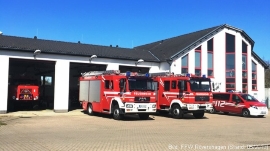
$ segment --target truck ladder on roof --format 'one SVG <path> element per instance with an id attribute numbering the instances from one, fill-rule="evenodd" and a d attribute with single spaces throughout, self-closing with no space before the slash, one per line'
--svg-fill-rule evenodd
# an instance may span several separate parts
<path id="1" fill-rule="evenodd" d="M 186 77 L 187 75 L 191 75 L 187 73 L 179 74 L 175 74 L 172 72 L 173 73 L 167 72 L 158 72 L 156 73 L 150 73 L 150 77 L 159 76 L 173 76 L 178 77 L 178 76 L 182 77 Z"/>
<path id="2" fill-rule="evenodd" d="M 116 74 L 116 75 L 120 74 L 120 70 L 107 70 L 105 71 L 91 71 L 83 73 L 80 74 L 84 77 L 89 76 L 106 75 L 107 73 L 107 75 L 110 74 Z"/>

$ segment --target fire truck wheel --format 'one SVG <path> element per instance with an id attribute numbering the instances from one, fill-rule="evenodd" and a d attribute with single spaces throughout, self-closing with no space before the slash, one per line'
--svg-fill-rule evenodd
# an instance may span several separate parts
<path id="1" fill-rule="evenodd" d="M 183 117 L 183 113 L 179 105 L 173 105 L 171 113 L 173 118 L 179 119 Z"/>
<path id="2" fill-rule="evenodd" d="M 119 105 L 115 105 L 113 108 L 113 117 L 115 120 L 119 120 L 123 119 L 124 115 L 122 114 L 120 114 L 120 110 Z"/>
<path id="3" fill-rule="evenodd" d="M 250 115 L 250 113 L 248 109 L 243 109 L 242 112 L 242 116 L 245 117 L 249 117 Z"/>
<path id="4" fill-rule="evenodd" d="M 204 117 L 204 111 L 200 111 L 202 112 L 195 112 L 194 111 L 193 116 L 198 119 Z"/>
<path id="5" fill-rule="evenodd" d="M 90 115 L 94 115 L 93 108 L 92 104 L 88 104 L 88 108 L 87 113 Z"/>
<path id="6" fill-rule="evenodd" d="M 213 107 L 210 111 L 209 109 L 209 113 L 214 114 L 217 112 L 215 108 Z"/>
<path id="7" fill-rule="evenodd" d="M 140 119 L 143 120 L 147 120 L 149 118 L 149 114 L 138 114 Z"/>

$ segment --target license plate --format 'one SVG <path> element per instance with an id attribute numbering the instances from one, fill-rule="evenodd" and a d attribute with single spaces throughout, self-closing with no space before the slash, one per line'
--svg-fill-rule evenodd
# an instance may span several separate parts
<path id="1" fill-rule="evenodd" d="M 139 105 L 139 108 L 146 108 L 146 105 Z"/>
<path id="2" fill-rule="evenodd" d="M 261 114 L 266 114 L 266 111 L 261 111 Z"/>

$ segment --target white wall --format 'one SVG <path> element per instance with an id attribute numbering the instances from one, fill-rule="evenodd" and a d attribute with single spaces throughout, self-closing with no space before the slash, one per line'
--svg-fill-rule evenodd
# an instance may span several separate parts
<path id="1" fill-rule="evenodd" d="M 1 91 L 0 100 L 0 114 L 2 114 L 7 112 L 7 106 L 8 90 L 8 82 L 9 78 L 8 80 L 9 64 L 9 57 L 7 56 L 0 55 L 1 70 L 0 79 L 0 93 Z"/>
<path id="2" fill-rule="evenodd" d="M 251 91 L 252 80 L 251 77 L 251 59 L 255 60 L 251 56 L 251 44 L 242 36 L 240 32 L 233 30 L 225 28 L 213 36 L 206 39 L 192 48 L 187 53 L 189 54 L 188 61 L 189 69 L 189 73 L 194 74 L 195 72 L 195 48 L 201 45 L 202 47 L 202 74 L 207 74 L 207 41 L 214 37 L 213 41 L 214 45 L 213 63 L 214 72 L 214 76 L 211 80 L 220 88 L 216 91 L 225 92 L 226 90 L 226 64 L 225 66 L 226 60 L 225 51 L 226 47 L 225 44 L 226 37 L 225 32 L 230 34 L 235 35 L 235 50 L 236 48 L 235 57 L 235 69 L 236 73 L 235 74 L 236 80 L 235 84 L 236 90 L 242 90 L 242 41 L 245 41 L 248 46 L 247 62 L 248 74 L 248 93 L 253 95 L 257 93 L 256 97 L 260 100 L 262 100 L 265 98 L 264 85 L 264 67 L 256 61 L 257 65 L 258 74 L 260 77 L 257 82 L 258 91 Z M 181 58 L 187 54 L 185 53 L 174 61 L 171 67 L 172 71 L 173 72 L 177 73 L 181 72 Z"/>
<path id="3" fill-rule="evenodd" d="M 265 72 L 263 67 L 255 58 L 251 57 L 252 61 L 254 61 L 257 65 L 257 91 L 252 91 L 252 82 L 251 71 L 250 74 L 249 83 L 248 87 L 250 88 L 250 92 L 249 94 L 253 95 L 255 97 L 260 101 L 264 101 L 265 99 Z M 251 69 L 252 65 L 251 67 L 250 65 L 250 71 Z"/>
<path id="4" fill-rule="evenodd" d="M 57 112 L 66 112 L 68 111 L 69 95 L 69 72 L 70 62 L 67 60 L 57 60 L 55 66 L 55 85 L 54 92 L 55 90 L 54 97 L 54 111 Z"/>

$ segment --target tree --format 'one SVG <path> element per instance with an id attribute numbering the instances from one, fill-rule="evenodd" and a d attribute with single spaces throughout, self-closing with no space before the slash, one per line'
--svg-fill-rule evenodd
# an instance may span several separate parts
<path id="1" fill-rule="evenodd" d="M 269 70 L 270 61 L 268 60 L 269 61 L 265 61 L 268 66 L 268 69 L 265 69 L 265 88 L 270 88 L 270 68 Z"/>

